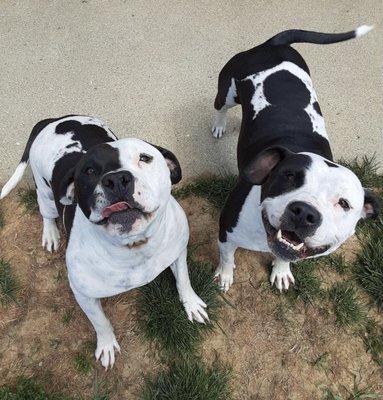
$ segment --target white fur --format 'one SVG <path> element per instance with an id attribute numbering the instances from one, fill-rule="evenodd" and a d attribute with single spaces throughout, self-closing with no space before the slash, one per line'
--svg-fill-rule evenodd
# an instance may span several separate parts
<path id="1" fill-rule="evenodd" d="M 8 195 L 10 191 L 14 189 L 21 179 L 27 167 L 27 162 L 21 162 L 17 167 L 10 179 L 8 181 L 3 187 L 1 191 L 0 198 L 1 199 Z"/>
<path id="2" fill-rule="evenodd" d="M 359 27 L 355 30 L 355 37 L 358 38 L 368 33 L 375 28 L 374 27 L 374 26 L 367 25 L 363 25 Z"/>

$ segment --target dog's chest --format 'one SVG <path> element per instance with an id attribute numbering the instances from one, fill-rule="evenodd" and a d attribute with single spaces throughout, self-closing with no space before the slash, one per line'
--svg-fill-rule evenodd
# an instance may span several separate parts
<path id="1" fill-rule="evenodd" d="M 237 225 L 232 230 L 232 232 L 228 232 L 227 235 L 229 241 L 234 243 L 239 247 L 255 251 L 260 251 L 269 252 L 266 235 L 261 216 L 260 199 L 260 186 L 253 186 L 245 201 L 239 214 Z"/>
<path id="2" fill-rule="evenodd" d="M 254 113 L 252 119 L 261 118 L 267 119 L 268 114 L 270 114 L 270 118 L 274 123 L 278 123 L 278 118 L 295 119 L 294 123 L 299 124 L 302 116 L 312 123 L 312 131 L 328 139 L 325 126 L 311 78 L 306 72 L 293 63 L 285 61 L 274 67 L 249 76 L 243 81 L 250 81 L 253 87 L 253 94 L 251 100 L 251 105 Z"/>

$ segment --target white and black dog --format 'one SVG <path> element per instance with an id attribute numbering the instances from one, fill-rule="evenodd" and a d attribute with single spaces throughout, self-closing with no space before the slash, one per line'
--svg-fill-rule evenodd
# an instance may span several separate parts
<path id="1" fill-rule="evenodd" d="M 115 349 L 120 350 L 111 325 L 101 307 L 100 298 L 112 296 L 149 283 L 170 265 L 174 274 L 180 298 L 190 321 L 195 320 L 202 323 L 207 320 L 206 305 L 195 293 L 190 283 L 187 264 L 187 248 L 189 232 L 186 216 L 182 208 L 171 195 L 171 184 L 181 180 L 181 168 L 174 154 L 165 149 L 134 138 L 118 140 L 104 122 L 94 117 L 72 115 L 56 119 L 50 119 L 39 122 L 33 129 L 20 163 L 14 174 L 1 191 L 1 199 L 20 181 L 29 159 L 36 185 L 39 208 L 44 220 L 42 245 L 49 250 L 57 249 L 59 244 L 59 232 L 54 219 L 61 217 L 69 239 L 66 254 L 69 282 L 77 301 L 95 328 L 97 335 L 97 348 L 95 354 L 105 368 L 114 364 Z"/>
<path id="2" fill-rule="evenodd" d="M 334 163 L 324 122 L 306 63 L 298 52 L 289 45 L 299 42 L 326 44 L 338 42 L 361 36 L 373 29 L 368 26 L 362 26 L 353 31 L 336 34 L 328 34 L 297 30 L 289 30 L 278 34 L 259 46 L 235 55 L 224 67 L 219 75 L 218 92 L 214 104 L 216 111 L 212 132 L 215 137 L 220 138 L 225 130 L 227 110 L 240 103 L 242 107 L 242 121 L 237 150 L 239 177 L 221 213 L 219 240 L 220 263 L 216 273 L 222 289 L 226 292 L 233 283 L 234 255 L 238 247 L 259 251 L 270 252 L 275 256 L 270 280 L 279 290 L 288 289 L 294 279 L 290 269 L 290 262 L 331 253 L 353 234 L 358 220 L 377 216 L 378 204 L 373 194 L 363 188 L 358 178 L 349 169 Z"/>

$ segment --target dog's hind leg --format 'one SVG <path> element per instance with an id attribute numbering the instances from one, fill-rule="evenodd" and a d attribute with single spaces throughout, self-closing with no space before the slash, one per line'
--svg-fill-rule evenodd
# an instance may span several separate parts
<path id="1" fill-rule="evenodd" d="M 46 182 L 41 179 L 38 183 L 36 178 L 36 183 L 37 187 L 36 191 L 40 214 L 42 215 L 43 219 L 43 223 L 42 246 L 50 252 L 58 250 L 60 239 L 60 234 L 56 224 L 56 220 L 55 219 L 59 216 L 57 210 L 53 196 L 53 192 Z"/>
<path id="2" fill-rule="evenodd" d="M 232 243 L 228 241 L 224 242 L 219 242 L 219 248 L 220 260 L 219 265 L 215 273 L 215 276 L 222 291 L 227 292 L 233 283 L 235 263 L 234 261 L 234 257 L 237 246 Z"/>
<path id="3" fill-rule="evenodd" d="M 238 103 L 236 87 L 234 78 L 229 79 L 220 77 L 222 76 L 220 74 L 218 86 L 218 92 L 214 104 L 215 109 L 216 109 L 213 122 L 212 131 L 214 138 L 221 138 L 226 129 L 226 118 L 227 110 L 237 105 Z"/>
<path id="4" fill-rule="evenodd" d="M 181 254 L 177 260 L 171 265 L 171 269 L 175 277 L 177 289 L 179 294 L 180 300 L 182 302 L 188 317 L 191 322 L 194 320 L 201 323 L 205 323 L 205 321 L 209 321 L 208 315 L 205 310 L 206 305 L 203 301 L 194 291 L 191 285 L 189 277 L 187 262 L 187 250 L 185 249 Z"/>

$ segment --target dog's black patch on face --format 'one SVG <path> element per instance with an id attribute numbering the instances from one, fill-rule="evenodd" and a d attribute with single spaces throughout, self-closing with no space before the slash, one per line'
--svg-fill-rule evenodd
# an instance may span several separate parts
<path id="1" fill-rule="evenodd" d="M 329 167 L 338 168 L 339 166 L 327 160 L 324 160 L 324 161 Z"/>
<path id="2" fill-rule="evenodd" d="M 313 107 L 316 112 L 320 115 L 322 116 L 322 113 L 318 102 L 316 100 L 313 104 Z"/>
<path id="3" fill-rule="evenodd" d="M 264 80 L 263 91 L 267 101 L 272 105 L 283 107 L 290 109 L 290 108 L 303 109 L 310 103 L 310 93 L 305 84 L 299 78 L 288 71 L 284 70 L 281 70 L 270 75 Z"/>
<path id="4" fill-rule="evenodd" d="M 93 124 L 82 124 L 78 121 L 74 120 L 68 120 L 58 124 L 55 129 L 56 134 L 63 134 L 72 133 L 72 140 L 80 142 L 82 146 L 83 150 L 88 151 L 91 147 L 100 143 L 104 143 L 114 141 L 114 139 L 107 135 L 107 131 L 103 128 L 97 125 Z"/>
<path id="5" fill-rule="evenodd" d="M 75 192 L 78 203 L 86 217 L 89 218 L 94 201 L 94 191 L 96 186 L 100 183 L 101 177 L 111 171 L 114 171 L 121 168 L 119 157 L 119 150 L 106 144 L 99 144 L 99 145 L 92 147 L 81 159 L 76 168 L 75 177 Z M 93 171 L 92 174 L 88 172 Z"/>
<path id="6" fill-rule="evenodd" d="M 270 174 L 265 182 L 262 186 L 261 193 L 261 202 L 266 198 L 273 198 L 288 192 L 298 189 L 304 185 L 306 173 L 312 163 L 311 157 L 303 154 L 293 154 L 290 155 L 280 162 Z"/>

